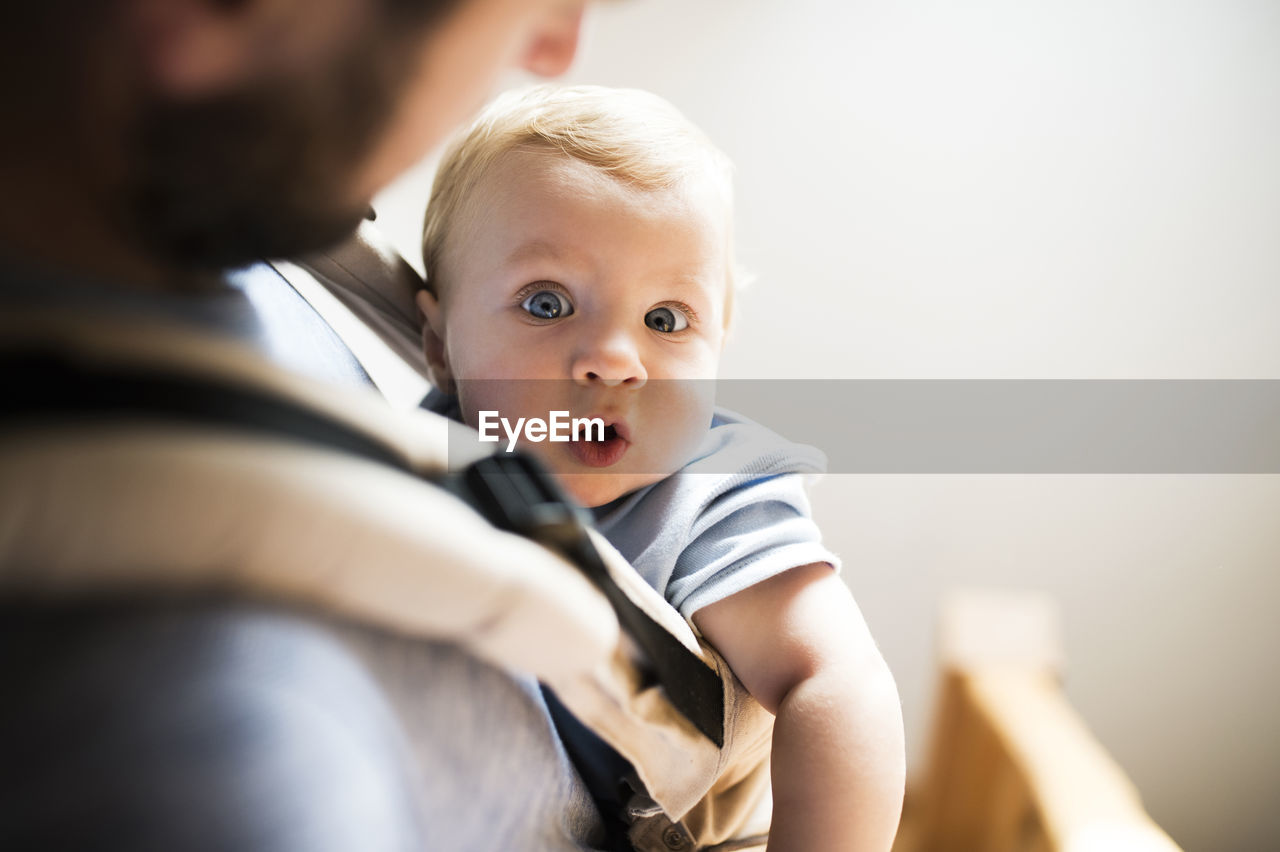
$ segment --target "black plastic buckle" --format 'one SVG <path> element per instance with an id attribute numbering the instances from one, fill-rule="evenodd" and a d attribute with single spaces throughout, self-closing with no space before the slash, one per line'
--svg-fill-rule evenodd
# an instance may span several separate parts
<path id="1" fill-rule="evenodd" d="M 503 453 L 481 459 L 464 470 L 459 483 L 465 490 L 464 498 L 497 528 L 532 539 L 562 554 L 577 564 L 593 581 L 600 582 L 605 569 L 588 536 L 587 527 L 593 522 L 590 513 L 576 504 L 536 459 L 524 453 Z"/>

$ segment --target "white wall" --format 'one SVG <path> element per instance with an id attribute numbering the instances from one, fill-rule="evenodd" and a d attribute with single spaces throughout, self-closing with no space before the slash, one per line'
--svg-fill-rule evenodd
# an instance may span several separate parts
<path id="1" fill-rule="evenodd" d="M 972 0 L 966 3 L 850 0 L 630 0 L 597 8 L 572 80 L 649 88 L 671 99 L 720 144 L 739 167 L 739 247 L 759 282 L 743 296 L 722 374 L 735 378 L 1280 378 L 1280 4 L 1272 0 Z M 846 575 L 900 681 L 913 768 L 922 765 L 932 707 L 932 621 L 941 593 L 961 584 L 1046 589 L 1064 605 L 1071 698 L 1138 784 L 1153 815 L 1189 850 L 1254 852 L 1280 844 L 1280 665 L 1280 476 L 862 476 L 829 476 L 816 495 L 819 519 L 846 560 Z M 379 200 L 380 222 L 408 255 L 415 250 L 430 162 Z"/>

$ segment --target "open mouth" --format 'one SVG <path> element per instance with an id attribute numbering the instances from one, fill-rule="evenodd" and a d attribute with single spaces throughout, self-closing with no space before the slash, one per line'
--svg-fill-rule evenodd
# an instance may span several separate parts
<path id="1" fill-rule="evenodd" d="M 570 442 L 569 449 L 573 456 L 582 464 L 591 467 L 608 467 L 618 462 L 626 452 L 631 443 L 627 437 L 625 424 L 607 424 L 604 429 L 601 440 L 595 440 L 595 432 L 591 431 L 591 440 L 585 438 Z"/>

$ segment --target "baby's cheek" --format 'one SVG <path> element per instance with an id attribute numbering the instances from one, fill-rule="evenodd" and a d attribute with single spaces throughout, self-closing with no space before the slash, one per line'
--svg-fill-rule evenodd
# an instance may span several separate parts
<path id="1" fill-rule="evenodd" d="M 456 381 L 456 389 L 464 422 L 473 427 L 477 428 L 481 412 L 487 412 L 489 419 L 506 418 L 513 428 L 521 417 L 527 416 L 525 402 L 519 398 L 520 383 L 515 381 L 466 379 Z"/>
<path id="2" fill-rule="evenodd" d="M 522 435 L 517 444 L 517 449 L 538 459 L 554 475 L 559 479 L 563 474 L 563 461 L 553 450 L 553 445 L 546 441 L 534 442 L 526 440 Z"/>

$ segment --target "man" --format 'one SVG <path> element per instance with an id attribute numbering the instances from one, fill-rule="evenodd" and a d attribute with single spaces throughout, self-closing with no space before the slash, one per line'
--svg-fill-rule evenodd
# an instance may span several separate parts
<path id="1" fill-rule="evenodd" d="M 557 0 L 319 0 L 312 3 L 258 0 L 122 0 L 106 3 L 53 0 L 33 10 L 14 11 L 4 33 L 4 99 L 19 132 L 5 134 L 2 235 L 9 254 L 56 269 L 88 273 L 134 288 L 177 289 L 198 269 L 225 268 L 264 256 L 290 255 L 330 243 L 352 230 L 372 195 L 417 159 L 481 102 L 501 68 L 515 63 L 543 74 L 559 73 L 574 57 L 582 3 Z"/>
<path id="2" fill-rule="evenodd" d="M 543 75 L 564 71 L 576 49 L 583 0 L 49 0 L 13 8 L 0 35 L 0 77 L 9 128 L 0 142 L 0 298 L 5 310 L 50 309 L 102 321 L 141 313 L 280 352 L 279 327 L 336 381 L 364 382 L 360 366 L 322 321 L 283 287 L 269 293 L 227 280 L 222 272 L 257 260 L 322 248 L 352 230 L 376 193 L 478 105 L 503 67 L 517 65 Z M 119 606 L 6 603 L 0 617 L 0 665 L 8 697 L 0 721 L 0 847 L 47 849 L 576 849 L 602 842 L 600 824 L 546 721 L 536 689 L 448 645 L 355 635 L 348 628 L 260 607 L 197 602 L 158 606 L 131 601 Z M 367 674 L 397 671 L 404 704 L 415 702 L 431 722 L 405 740 Z"/>

